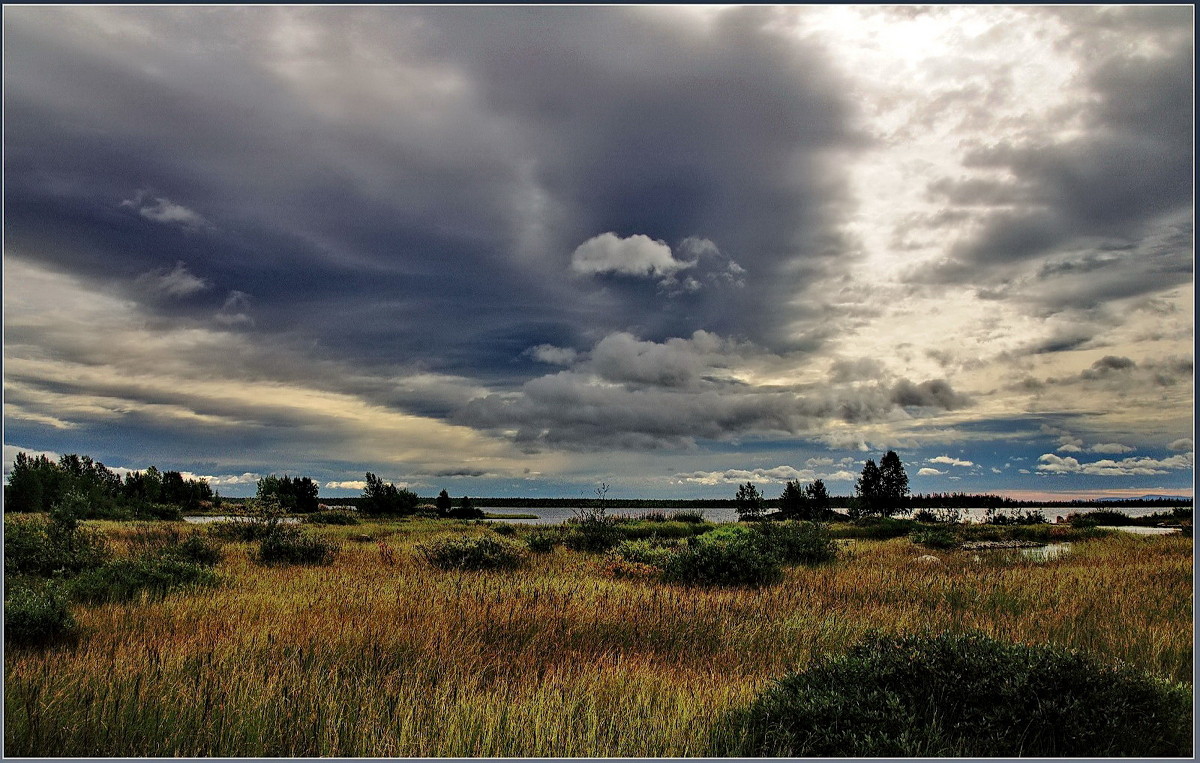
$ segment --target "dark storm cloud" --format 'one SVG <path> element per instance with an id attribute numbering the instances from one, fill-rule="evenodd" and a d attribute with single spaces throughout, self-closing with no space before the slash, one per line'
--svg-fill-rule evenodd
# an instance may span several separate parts
<path id="1" fill-rule="evenodd" d="M 902 379 L 892 388 L 890 400 L 898 405 L 908 407 L 910 406 L 953 410 L 971 405 L 970 398 L 955 392 L 946 380 L 930 380 L 916 384 L 906 379 Z"/>
<path id="2" fill-rule="evenodd" d="M 643 336 L 688 335 L 698 327 L 783 342 L 774 305 L 806 287 L 804 265 L 785 274 L 789 263 L 827 260 L 842 252 L 835 235 L 844 195 L 828 154 L 854 145 L 847 105 L 822 59 L 768 32 L 771 12 L 744 8 L 721 14 L 710 29 L 650 9 L 556 8 L 218 9 L 18 9 L 6 22 L 6 234 L 24 255 L 97 280 L 132 279 L 182 262 L 211 288 L 186 304 L 162 300 L 146 306 L 166 316 L 251 318 L 227 304 L 230 293 L 252 303 L 254 331 L 305 335 L 326 353 L 370 367 L 408 360 L 499 380 L 520 378 L 522 352 L 536 344 L 587 345 L 610 331 L 634 328 Z M 734 278 L 674 283 L 667 307 L 659 285 L 567 279 L 573 251 L 590 238 L 609 233 L 667 241 L 707 240 L 746 272 L 735 274 L 756 297 L 734 312 L 723 308 Z"/>
<path id="3" fill-rule="evenodd" d="M 1068 8 L 1056 12 L 1073 26 L 1069 40 L 1077 44 L 1086 92 L 1076 101 L 1082 134 L 1056 141 L 1046 129 L 1031 129 L 1026 137 L 976 145 L 964 154 L 964 167 L 1010 178 L 943 178 L 930 182 L 928 193 L 954 207 L 981 209 L 981 228 L 952 247 L 948 258 L 919 277 L 937 282 L 978 285 L 1051 313 L 1076 308 L 1090 308 L 1111 300 L 1159 291 L 1191 280 L 1191 121 L 1192 63 L 1189 13 L 1130 14 L 1171 34 L 1157 33 L 1137 54 L 1113 47 L 1112 9 Z M 1030 262 L 1041 264 L 1034 271 L 1021 270 Z"/>

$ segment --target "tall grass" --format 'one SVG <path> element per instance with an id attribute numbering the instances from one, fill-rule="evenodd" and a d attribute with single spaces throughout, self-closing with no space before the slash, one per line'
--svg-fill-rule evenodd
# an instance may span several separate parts
<path id="1" fill-rule="evenodd" d="M 249 559 L 250 544 L 231 544 L 217 571 L 230 584 L 166 599 L 83 607 L 76 614 L 83 634 L 75 648 L 7 654 L 5 751 L 16 756 L 698 756 L 707 754 L 709 732 L 720 714 L 747 703 L 773 679 L 805 665 L 815 656 L 842 653 L 867 632 L 978 631 L 1006 641 L 1084 648 L 1103 661 L 1125 661 L 1163 678 L 1191 682 L 1191 539 L 1121 536 L 1086 541 L 1060 560 L 1041 564 L 1003 553 L 943 552 L 941 566 L 912 563 L 924 551 L 906 539 L 851 541 L 833 565 L 788 569 L 781 585 L 759 589 L 704 589 L 610 576 L 604 557 L 562 549 L 531 556 L 521 570 L 462 572 L 433 569 L 418 555 L 416 544 L 488 531 L 468 524 L 410 520 L 350 527 L 382 541 L 349 546 L 327 567 L 258 567 Z M 321 529 L 335 539 L 342 528 Z"/>

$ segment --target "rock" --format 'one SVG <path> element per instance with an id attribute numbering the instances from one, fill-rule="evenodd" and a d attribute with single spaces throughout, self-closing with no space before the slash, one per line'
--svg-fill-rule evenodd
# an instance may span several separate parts
<path id="1" fill-rule="evenodd" d="M 942 564 L 941 560 L 935 556 L 926 554 L 916 558 L 916 562 L 928 565 L 938 565 Z"/>

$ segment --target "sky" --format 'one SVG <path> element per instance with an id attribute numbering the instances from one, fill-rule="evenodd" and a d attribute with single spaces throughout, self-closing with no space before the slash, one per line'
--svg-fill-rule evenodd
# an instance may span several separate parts
<path id="1" fill-rule="evenodd" d="M 823 480 L 833 495 L 850 495 L 865 460 L 898 451 L 915 492 L 991 492 L 1032 499 L 1193 493 L 1193 9 L 1189 6 L 172 7 L 7 6 L 3 15 L 4 195 L 4 471 L 18 451 L 88 454 L 118 470 L 158 466 L 208 478 L 223 495 L 251 495 L 261 474 L 310 475 L 326 497 L 359 495 L 367 471 L 426 495 L 589 497 L 604 482 L 611 497 L 731 497 L 748 480 L 771 498 L 790 480 Z"/>

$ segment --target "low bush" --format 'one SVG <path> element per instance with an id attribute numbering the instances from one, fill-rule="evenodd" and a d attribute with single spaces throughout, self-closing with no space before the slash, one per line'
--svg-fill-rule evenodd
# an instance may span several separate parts
<path id="1" fill-rule="evenodd" d="M 827 526 L 813 521 L 784 521 L 757 523 L 752 528 L 764 537 L 782 563 L 813 565 L 831 561 L 836 558 L 837 546 Z"/>
<path id="2" fill-rule="evenodd" d="M 1051 645 L 1030 646 L 1002 643 L 979 634 L 872 636 L 843 656 L 820 659 L 765 691 L 747 708 L 728 714 L 713 733 L 711 754 L 719 756 L 958 757 L 1046 757 L 1187 756 L 1192 755 L 1191 694 L 1186 686 L 1165 683 L 1129 667 L 1103 664 L 1084 655 Z"/>
<path id="3" fill-rule="evenodd" d="M 4 517 L 4 567 L 6 576 L 24 574 L 43 577 L 72 574 L 102 565 L 110 556 L 104 534 L 99 530 L 82 526 L 72 518 L 59 517 L 51 520 L 38 516 L 25 518 Z"/>
<path id="4" fill-rule="evenodd" d="M 1070 513 L 1066 520 L 1077 527 L 1076 522 L 1085 522 L 1091 526 L 1103 525 L 1110 526 L 1129 526 L 1137 523 L 1135 519 L 1120 511 L 1103 509 L 1099 509 L 1084 513 Z"/>
<path id="5" fill-rule="evenodd" d="M 644 522 L 665 522 L 669 521 L 666 512 L 656 510 L 646 512 L 637 517 L 638 520 Z"/>
<path id="6" fill-rule="evenodd" d="M 706 521 L 703 513 L 697 510 L 686 510 L 684 511 L 677 511 L 670 515 L 670 521 L 696 524 L 700 524 Z"/>
<path id="7" fill-rule="evenodd" d="M 561 538 L 558 533 L 550 531 L 539 531 L 533 533 L 526 538 L 525 542 L 530 551 L 537 553 L 550 553 L 561 542 Z"/>
<path id="8" fill-rule="evenodd" d="M 352 514 L 342 511 L 331 510 L 329 511 L 320 511 L 309 514 L 304 517 L 303 521 L 310 524 L 329 525 L 347 526 L 360 524 L 358 518 Z"/>
<path id="9" fill-rule="evenodd" d="M 673 544 L 666 544 L 660 541 L 650 540 L 626 540 L 617 545 L 610 553 L 610 555 L 623 561 L 662 568 L 666 565 L 670 558 L 679 548 Z"/>
<path id="10" fill-rule="evenodd" d="M 526 558 L 526 547 L 509 539 L 490 536 L 475 538 L 464 536 L 460 538 L 446 539 L 418 545 L 416 550 L 433 566 L 447 570 L 485 570 L 512 569 L 521 566 Z"/>
<path id="11" fill-rule="evenodd" d="M 72 598 L 85 603 L 127 602 L 136 599 L 143 595 L 158 597 L 183 589 L 215 585 L 219 580 L 211 570 L 196 564 L 171 558 L 140 557 L 142 558 L 113 560 L 100 567 L 83 572 L 68 583 L 68 589 Z"/>
<path id="12" fill-rule="evenodd" d="M 658 522 L 645 522 L 638 520 L 618 525 L 618 537 L 631 540 L 655 538 L 665 538 L 680 539 L 702 534 L 713 529 L 713 525 L 672 521 Z"/>
<path id="13" fill-rule="evenodd" d="M 74 640 L 78 634 L 78 626 L 69 608 L 65 597 L 56 585 L 13 585 L 6 593 L 4 604 L 4 640 L 6 645 L 45 646 Z"/>
<path id="14" fill-rule="evenodd" d="M 957 536 L 952 532 L 942 527 L 928 528 L 915 531 L 909 536 L 912 542 L 934 549 L 949 549 L 957 547 L 959 543 Z"/>
<path id="15" fill-rule="evenodd" d="M 206 567 L 215 567 L 221 560 L 223 555 L 220 545 L 199 531 L 185 533 L 175 526 L 146 525 L 137 528 L 125 538 L 131 556 L 138 557 L 169 558 Z"/>
<path id="16" fill-rule="evenodd" d="M 495 523 L 490 525 L 491 528 L 496 534 L 507 537 L 511 537 L 516 535 L 518 531 L 517 527 L 511 524 L 499 523 Z"/>
<path id="17" fill-rule="evenodd" d="M 764 534 L 744 525 L 726 525 L 705 534 L 688 539 L 687 543 L 667 559 L 663 569 L 663 580 L 691 585 L 716 586 L 762 586 L 777 582 L 782 578 L 782 567 L 777 553 Z"/>
<path id="18" fill-rule="evenodd" d="M 578 551 L 600 553 L 608 551 L 620 542 L 624 536 L 616 518 L 606 516 L 605 521 L 584 522 L 573 525 L 564 538 L 564 544 L 572 550 Z"/>
<path id="19" fill-rule="evenodd" d="M 294 527 L 286 526 L 278 526 L 261 539 L 258 551 L 253 558 L 260 565 L 326 565 L 332 562 L 338 550 L 338 546 L 335 542 L 301 531 Z"/>
<path id="20" fill-rule="evenodd" d="M 143 502 L 132 506 L 132 514 L 133 518 L 140 520 L 179 521 L 183 518 L 180 506 L 168 504 Z"/>
<path id="21" fill-rule="evenodd" d="M 919 524 L 911 520 L 895 519 L 888 517 L 863 517 L 850 522 L 840 523 L 836 528 L 835 537 L 863 539 L 884 540 L 905 536 L 919 528 Z"/>

